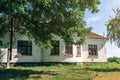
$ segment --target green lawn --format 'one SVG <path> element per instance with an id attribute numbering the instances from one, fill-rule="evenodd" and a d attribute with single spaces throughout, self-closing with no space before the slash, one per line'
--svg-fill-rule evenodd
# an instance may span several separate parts
<path id="1" fill-rule="evenodd" d="M 98 64 L 94 63 L 90 63 L 82 66 L 73 64 L 69 65 L 62 65 L 62 64 L 47 66 L 20 66 L 12 67 L 9 69 L 0 69 L 0 80 L 119 80 L 120 76 L 120 64 L 112 63 L 96 63 Z"/>

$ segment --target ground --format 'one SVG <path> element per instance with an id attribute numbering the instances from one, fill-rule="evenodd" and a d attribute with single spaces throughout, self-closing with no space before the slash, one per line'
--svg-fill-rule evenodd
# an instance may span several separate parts
<path id="1" fill-rule="evenodd" d="M 86 64 L 82 66 L 74 64 L 68 65 L 64 65 L 60 64 L 47 66 L 44 65 L 40 66 L 42 65 L 38 65 L 30 66 L 32 65 L 22 66 L 24 65 L 20 66 L 16 66 L 12 67 L 9 69 L 0 69 L 0 80 L 120 80 L 120 64 L 114 63 L 89 63 L 87 64 Z"/>

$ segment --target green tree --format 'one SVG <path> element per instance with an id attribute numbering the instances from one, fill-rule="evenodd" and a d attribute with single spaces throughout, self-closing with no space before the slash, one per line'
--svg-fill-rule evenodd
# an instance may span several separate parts
<path id="1" fill-rule="evenodd" d="M 92 29 L 90 28 L 85 28 L 86 24 L 83 18 L 85 13 L 85 11 L 86 9 L 91 10 L 92 13 L 97 12 L 98 12 L 98 10 L 97 5 L 100 4 L 100 0 L 0 0 L 0 37 L 2 37 L 9 31 L 11 26 L 13 27 L 14 32 L 18 32 L 22 34 L 26 35 L 30 38 L 28 39 L 32 39 L 40 46 L 49 47 L 51 46 L 52 36 L 55 35 L 59 36 L 65 40 L 67 44 L 74 44 L 83 43 L 85 39 L 86 34 Z M 75 35 L 77 38 L 78 36 L 78 40 L 76 43 L 74 40 Z"/>
<path id="2" fill-rule="evenodd" d="M 116 15 L 109 20 L 108 21 L 106 25 L 107 27 L 107 35 L 109 38 L 111 43 L 114 42 L 115 42 L 115 45 L 116 43 L 119 48 L 120 46 L 120 10 L 118 7 L 117 9 L 113 9 L 113 10 L 115 14 Z"/>

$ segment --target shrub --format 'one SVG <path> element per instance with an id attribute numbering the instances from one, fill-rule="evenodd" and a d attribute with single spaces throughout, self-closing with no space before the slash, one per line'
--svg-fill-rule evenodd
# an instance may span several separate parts
<path id="1" fill-rule="evenodd" d="M 120 58 L 118 58 L 116 62 L 119 64 L 120 64 Z"/>
<path id="2" fill-rule="evenodd" d="M 116 57 L 110 57 L 109 59 L 108 57 L 108 62 L 113 62 L 120 63 L 120 58 Z"/>

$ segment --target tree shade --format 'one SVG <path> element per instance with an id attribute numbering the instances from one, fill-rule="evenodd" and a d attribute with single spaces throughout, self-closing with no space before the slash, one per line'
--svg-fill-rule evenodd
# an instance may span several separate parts
<path id="1" fill-rule="evenodd" d="M 36 43 L 36 44 L 40 46 L 47 47 L 45 48 L 51 47 L 52 37 L 54 35 L 60 36 L 60 37 L 64 39 L 67 44 L 81 44 L 84 42 L 86 35 L 91 29 L 92 28 L 86 28 L 86 23 L 83 18 L 84 18 L 85 11 L 86 9 L 91 10 L 92 13 L 98 12 L 98 10 L 97 5 L 100 4 L 100 0 L 0 0 L 0 36 L 1 38 L 9 31 L 11 26 L 13 27 L 13 31 L 16 32 L 23 34 L 29 37 L 29 39 L 33 39 Z M 78 41 L 75 41 L 74 38 L 77 37 Z"/>

